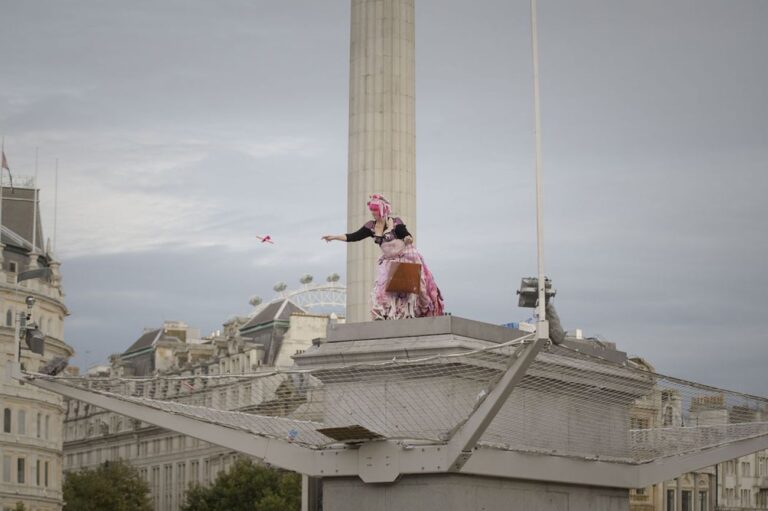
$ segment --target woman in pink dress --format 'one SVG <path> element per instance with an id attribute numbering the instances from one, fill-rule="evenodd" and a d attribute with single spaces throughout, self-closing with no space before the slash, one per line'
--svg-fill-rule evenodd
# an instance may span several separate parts
<path id="1" fill-rule="evenodd" d="M 373 194 L 367 204 L 375 220 L 367 222 L 357 232 L 339 235 L 327 235 L 322 238 L 327 242 L 334 240 L 349 242 L 359 241 L 372 237 L 374 241 L 381 249 L 382 254 L 378 261 L 375 284 L 371 295 L 372 311 L 372 319 L 377 320 L 398 319 L 416 317 L 439 316 L 444 314 L 444 303 L 440 292 L 430 271 L 423 258 L 413 245 L 413 238 L 400 218 L 391 216 L 391 205 L 382 195 Z M 420 293 L 395 293 L 386 291 L 392 264 L 398 262 L 416 263 L 421 265 Z"/>

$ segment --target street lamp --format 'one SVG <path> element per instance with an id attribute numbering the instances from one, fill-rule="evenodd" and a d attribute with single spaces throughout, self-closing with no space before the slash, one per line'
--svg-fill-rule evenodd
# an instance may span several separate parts
<path id="1" fill-rule="evenodd" d="M 28 311 L 19 313 L 19 317 L 16 323 L 16 335 L 17 351 L 16 349 L 17 362 L 20 363 L 21 353 L 21 338 L 23 336 L 27 346 L 30 351 L 40 355 L 44 355 L 45 341 L 45 336 L 32 319 L 32 309 L 37 300 L 32 296 L 26 296 L 25 301 Z M 56 357 L 39 369 L 40 373 L 54 376 L 62 372 L 68 365 L 68 359 L 65 357 Z"/>
<path id="2" fill-rule="evenodd" d="M 559 316 L 554 306 L 552 298 L 556 295 L 556 290 L 552 288 L 552 284 L 550 279 L 545 277 L 544 286 L 539 286 L 539 280 L 536 276 L 521 279 L 520 289 L 516 292 L 519 295 L 518 306 L 525 308 L 534 308 L 538 311 L 545 311 L 546 317 L 548 321 L 548 326 L 547 337 L 555 344 L 561 344 L 565 339 L 566 334 L 562 327 Z M 545 303 L 542 307 L 539 301 L 543 295 Z"/>
<path id="3" fill-rule="evenodd" d="M 33 296 L 27 296 L 25 300 L 27 311 L 20 311 L 16 322 L 15 333 L 16 350 L 15 351 L 15 362 L 20 363 L 21 359 L 21 336 L 23 331 L 24 338 L 27 345 L 32 352 L 44 355 L 45 336 L 39 329 L 35 323 L 31 321 L 31 311 L 36 301 Z M 51 278 L 51 268 L 39 268 L 22 272 L 17 275 L 14 292 L 19 293 L 19 283 L 33 278 Z"/>
<path id="4" fill-rule="evenodd" d="M 27 346 L 30 351 L 42 355 L 44 354 L 45 336 L 39 329 L 36 323 L 32 319 L 32 309 L 37 300 L 32 296 L 27 296 L 25 299 L 27 309 L 26 312 L 20 312 L 18 320 L 16 323 L 16 341 L 18 344 L 17 356 L 20 361 L 21 343 L 22 335 Z"/>

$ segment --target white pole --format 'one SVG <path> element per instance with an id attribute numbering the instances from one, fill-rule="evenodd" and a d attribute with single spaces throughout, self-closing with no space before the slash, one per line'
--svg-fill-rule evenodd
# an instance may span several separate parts
<path id="1" fill-rule="evenodd" d="M 545 309 L 546 304 L 545 289 L 546 284 L 544 271 L 543 250 L 542 182 L 541 171 L 541 126 L 540 103 L 539 68 L 537 21 L 537 0 L 531 0 L 531 24 L 534 101 L 534 118 L 536 185 L 536 210 L 538 281 L 537 338 L 544 339 L 549 337 L 548 326 Z"/>
<path id="2" fill-rule="evenodd" d="M 37 192 L 38 170 L 38 155 L 39 151 L 37 147 L 35 150 L 35 172 L 33 188 L 33 215 L 32 238 L 32 252 L 33 254 L 37 253 L 36 241 L 37 233 L 37 202 L 38 196 Z"/>
<path id="3" fill-rule="evenodd" d="M 15 317 L 14 340 L 14 362 L 19 365 L 20 361 L 20 329 L 21 313 L 13 313 L 17 316 Z"/>
<path id="4" fill-rule="evenodd" d="M 56 245 L 57 223 L 58 197 L 58 182 L 59 162 L 58 157 L 55 161 L 55 174 L 54 197 L 54 212 L 53 235 L 52 251 L 54 255 L 56 252 Z"/>
<path id="5" fill-rule="evenodd" d="M 14 360 L 16 364 L 20 364 L 21 340 L 20 341 L 21 329 L 21 324 L 22 312 L 18 312 L 14 311 L 15 318 L 14 333 Z M 19 293 L 19 289 L 18 272 L 15 276 L 14 290 L 14 294 L 18 299 Z"/>
<path id="6" fill-rule="evenodd" d="M 1 166 L 1 161 L 0 163 L 0 232 L 1 234 L 2 218 L 2 208 L 3 192 L 3 179 L 5 171 Z M 2 151 L 0 158 L 5 156 L 4 153 L 4 135 L 2 138 L 2 144 L 1 142 L 2 147 L 1 151 Z M 3 255 L 0 251 L 0 261 Z M 2 241 L 0 237 L 0 245 Z"/>

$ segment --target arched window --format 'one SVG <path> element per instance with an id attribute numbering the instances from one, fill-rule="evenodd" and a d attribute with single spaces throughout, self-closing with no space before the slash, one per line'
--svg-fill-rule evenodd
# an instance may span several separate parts
<path id="1" fill-rule="evenodd" d="M 13 313 L 11 309 L 8 309 L 6 315 L 6 326 L 12 326 L 13 324 Z"/>
<path id="2" fill-rule="evenodd" d="M 6 433 L 11 433 L 11 425 L 12 415 L 11 410 L 10 408 L 6 408 L 4 409 L 3 426 L 3 431 Z"/>

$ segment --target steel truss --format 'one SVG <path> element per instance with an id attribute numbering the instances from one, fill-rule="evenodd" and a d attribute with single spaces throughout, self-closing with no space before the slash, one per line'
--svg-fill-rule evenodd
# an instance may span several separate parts
<path id="1" fill-rule="evenodd" d="M 7 373 L 13 379 L 126 416 L 258 458 L 273 465 L 314 477 L 358 476 L 366 483 L 392 482 L 403 474 L 454 473 L 611 487 L 640 488 L 692 471 L 768 448 L 768 433 L 691 453 L 635 464 L 517 452 L 476 445 L 478 441 L 514 388 L 522 379 L 545 341 L 537 339 L 518 348 L 508 367 L 485 400 L 481 402 L 465 422 L 453 432 L 450 439 L 443 443 L 421 443 L 386 440 L 371 441 L 355 445 L 335 444 L 331 447 L 315 448 L 294 444 L 288 439 L 283 440 L 252 434 L 245 431 L 110 397 L 90 390 L 61 383 L 54 378 L 22 372 L 18 364 L 10 362 Z"/>

